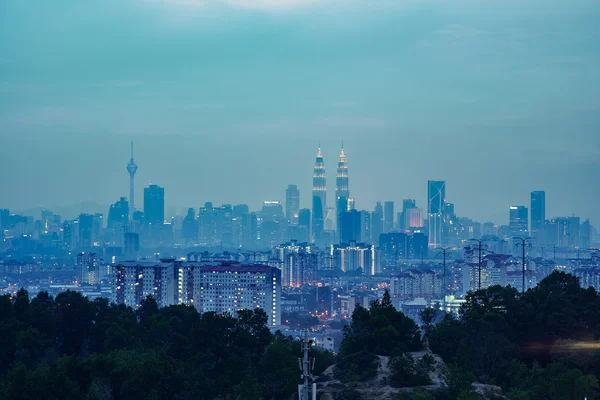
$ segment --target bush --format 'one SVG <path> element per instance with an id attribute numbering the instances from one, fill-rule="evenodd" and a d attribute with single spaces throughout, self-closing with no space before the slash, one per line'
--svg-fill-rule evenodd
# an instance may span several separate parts
<path id="1" fill-rule="evenodd" d="M 389 381 L 391 386 L 396 388 L 403 387 L 407 387 L 422 386 L 431 384 L 431 380 L 429 376 L 429 372 L 433 371 L 433 365 L 435 361 L 432 356 L 422 358 L 415 362 L 415 361 L 411 354 L 407 353 L 404 353 L 398 356 L 394 356 L 390 357 L 388 364 L 390 371 Z"/>
<path id="2" fill-rule="evenodd" d="M 370 380 L 376 377 L 379 364 L 379 358 L 374 354 L 364 351 L 354 353 L 340 357 L 339 361 L 334 368 L 334 375 L 335 379 L 345 382 L 362 382 Z"/>

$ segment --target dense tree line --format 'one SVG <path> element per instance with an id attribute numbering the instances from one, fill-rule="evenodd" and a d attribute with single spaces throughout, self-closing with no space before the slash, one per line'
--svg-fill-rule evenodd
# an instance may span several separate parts
<path id="1" fill-rule="evenodd" d="M 443 374 L 443 384 L 439 391 L 425 391 L 401 392 L 400 399 L 449 399 L 476 400 L 482 398 L 470 384 L 476 381 L 501 387 L 509 400 L 565 400 L 600 399 L 598 380 L 600 376 L 600 297 L 593 288 L 581 288 L 575 276 L 555 271 L 533 289 L 521 294 L 513 288 L 496 286 L 469 293 L 458 317 L 426 308 L 422 314 L 422 333 L 427 335 L 431 350 L 443 358 L 447 366 Z M 390 373 L 386 382 L 396 387 L 408 387 L 430 383 L 427 374 L 429 361 L 414 361 L 408 352 L 420 349 L 419 331 L 414 322 L 394 309 L 387 292 L 382 301 L 375 302 L 369 310 L 357 306 L 352 316 L 352 324 L 346 328 L 336 371 L 337 378 L 345 382 L 355 379 L 369 380 L 376 376 L 379 359 L 373 355 L 391 356 L 388 362 Z"/>
<path id="2" fill-rule="evenodd" d="M 67 291 L 53 298 L 43 291 L 30 301 L 27 291 L 21 290 L 13 297 L 6 295 L 0 297 L 0 399 L 204 399 L 289 399 L 296 393 L 299 376 L 297 359 L 301 354 L 300 343 L 278 334 L 273 335 L 266 326 L 267 316 L 261 309 L 240 311 L 237 318 L 213 313 L 199 314 L 195 308 L 181 305 L 159 308 L 152 298 L 145 300 L 137 312 L 123 305 L 110 304 L 106 299 L 89 300 L 77 292 Z M 320 373 L 333 362 L 333 354 L 313 350 L 311 355 L 316 357 L 315 373 Z"/>
<path id="3" fill-rule="evenodd" d="M 598 378 L 600 374 L 600 355 L 598 344 L 600 333 L 600 297 L 593 288 L 581 288 L 576 277 L 560 272 L 554 272 L 537 286 L 522 294 L 517 292 L 514 288 L 497 286 L 469 293 L 459 319 L 447 314 L 437 325 L 431 325 L 429 338 L 431 349 L 445 360 L 472 374 L 478 381 L 501 386 L 510 400 L 551 399 L 562 400 L 599 399 Z"/>

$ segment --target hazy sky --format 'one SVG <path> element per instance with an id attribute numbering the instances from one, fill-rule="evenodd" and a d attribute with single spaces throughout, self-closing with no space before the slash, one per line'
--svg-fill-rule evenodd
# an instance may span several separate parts
<path id="1" fill-rule="evenodd" d="M 136 140 L 137 206 L 142 206 L 142 188 L 151 182 L 165 187 L 167 206 L 198 207 L 208 200 L 218 204 L 246 202 L 255 210 L 264 199 L 284 200 L 287 184 L 299 184 L 302 207 L 309 207 L 312 169 L 319 140 L 323 148 L 329 179 L 329 204 L 333 204 L 336 159 L 343 139 L 349 164 L 351 193 L 359 209 L 373 209 L 375 201 L 415 198 L 421 207 L 426 207 L 427 179 L 447 180 L 447 199 L 455 203 L 457 214 L 506 224 L 509 204 L 528 204 L 530 190 L 547 190 L 547 216 L 578 214 L 600 222 L 600 0 L 295 0 L 106 0 L 98 1 L 64 0 L 40 1 L 0 0 L 0 206 L 17 210 L 40 206 L 52 207 L 89 202 L 107 205 L 128 194 L 129 140 Z"/>

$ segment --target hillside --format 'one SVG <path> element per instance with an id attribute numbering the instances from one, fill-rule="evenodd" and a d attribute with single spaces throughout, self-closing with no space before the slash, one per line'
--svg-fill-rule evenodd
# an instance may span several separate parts
<path id="1" fill-rule="evenodd" d="M 446 365 L 440 357 L 427 351 L 408 352 L 417 363 L 427 354 L 431 355 L 435 361 L 432 371 L 428 374 L 432 384 L 419 386 L 397 388 L 390 386 L 390 370 L 388 362 L 391 357 L 383 356 L 378 356 L 378 364 L 376 376 L 372 379 L 367 381 L 343 382 L 335 377 L 335 371 L 337 364 L 331 366 L 323 373 L 318 384 L 318 400 L 344 400 L 349 399 L 358 400 L 363 399 L 398 400 L 401 392 L 426 391 L 432 394 L 443 388 Z M 491 395 L 500 396 L 502 392 L 500 387 L 478 383 L 472 383 L 474 390 L 485 399 L 490 399 Z"/>

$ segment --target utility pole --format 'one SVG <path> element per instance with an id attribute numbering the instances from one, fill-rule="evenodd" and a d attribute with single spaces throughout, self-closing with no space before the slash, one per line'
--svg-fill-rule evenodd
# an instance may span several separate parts
<path id="1" fill-rule="evenodd" d="M 454 248 L 448 247 L 445 247 L 438 249 L 441 253 L 443 256 L 443 285 L 442 296 L 444 313 L 446 310 L 446 295 L 447 291 L 446 274 L 446 259 L 447 253 L 453 250 L 454 250 Z"/>
<path id="2" fill-rule="evenodd" d="M 522 293 L 525 293 L 526 289 L 525 288 L 525 282 L 526 260 L 526 246 L 530 243 L 526 242 L 532 238 L 522 238 L 516 237 L 512 239 L 517 240 L 516 246 L 517 245 L 522 247 Z"/>
<path id="3" fill-rule="evenodd" d="M 477 290 L 481 290 L 481 278 L 482 258 L 482 246 L 484 242 L 484 240 L 476 239 L 470 239 L 468 240 L 478 243 L 478 248 L 477 246 L 478 252 L 478 283 Z"/>
<path id="4" fill-rule="evenodd" d="M 314 370 L 314 357 L 311 361 L 309 357 L 309 352 L 312 342 L 308 337 L 308 329 L 304 329 L 302 340 L 303 359 L 298 361 L 301 373 L 302 371 L 301 378 L 303 384 L 299 385 L 299 400 L 310 400 L 309 393 L 309 388 L 313 379 L 312 370 Z M 316 399 L 316 385 L 312 383 L 312 399 Z"/>

